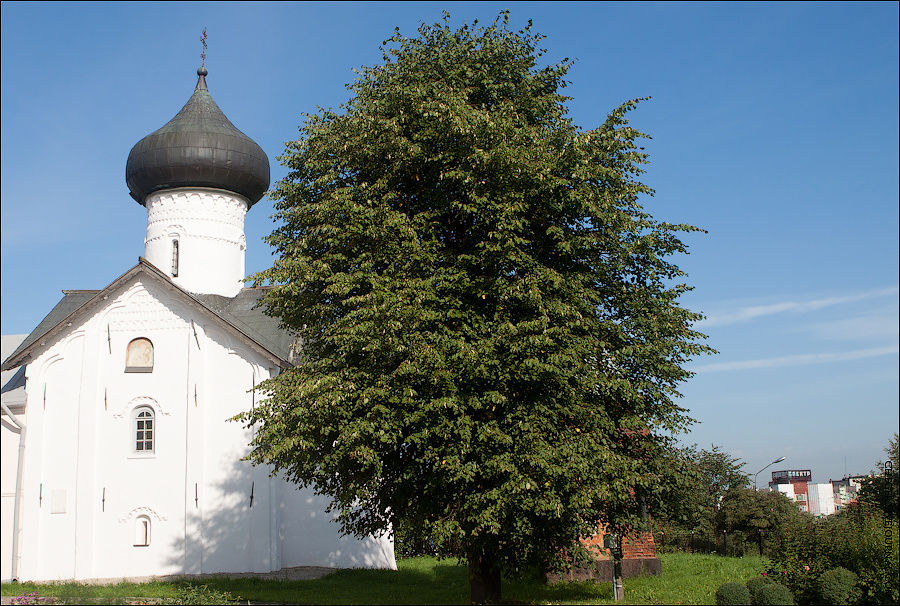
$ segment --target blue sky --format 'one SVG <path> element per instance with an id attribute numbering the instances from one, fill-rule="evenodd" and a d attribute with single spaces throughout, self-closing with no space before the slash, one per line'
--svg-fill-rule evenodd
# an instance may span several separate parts
<path id="1" fill-rule="evenodd" d="M 777 467 L 811 468 L 816 482 L 871 470 L 898 425 L 898 3 L 757 4 L 595 3 L 301 3 L 2 4 L 2 141 L 2 256 L 2 333 L 29 333 L 60 298 L 60 289 L 101 288 L 134 264 L 142 253 L 147 212 L 128 196 L 124 180 L 125 159 L 134 143 L 172 118 L 194 89 L 203 26 L 209 30 L 208 84 L 224 113 L 269 153 L 275 180 L 286 173 L 275 159 L 295 135 L 303 113 L 344 103 L 353 68 L 380 61 L 379 44 L 397 28 L 411 36 L 421 22 L 436 22 L 447 8 L 455 21 L 491 21 L 502 8 L 509 8 L 516 28 L 530 19 L 546 37 L 547 60 L 577 59 L 570 73 L 571 118 L 583 128 L 596 127 L 622 100 L 650 96 L 632 115 L 632 124 L 653 137 L 646 144 L 652 160 L 644 179 L 657 193 L 643 203 L 658 219 L 696 224 L 709 232 L 689 236 L 690 254 L 679 259 L 695 289 L 684 302 L 709 317 L 700 325 L 720 354 L 695 361 L 696 376 L 683 386 L 684 404 L 699 422 L 683 440 L 708 447 L 713 442 L 743 458 L 751 474 L 780 455 L 788 459 Z M 272 255 L 261 239 L 271 231 L 272 202 L 263 199 L 247 216 L 248 272 L 266 268 Z"/>

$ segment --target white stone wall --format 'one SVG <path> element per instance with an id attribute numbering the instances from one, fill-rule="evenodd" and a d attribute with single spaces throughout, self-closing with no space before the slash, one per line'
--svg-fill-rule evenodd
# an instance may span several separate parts
<path id="1" fill-rule="evenodd" d="M 11 577 L 12 566 L 11 565 L 16 469 L 18 454 L 19 434 L 11 429 L 12 424 L 8 424 L 6 415 L 3 413 L 0 429 L 0 464 L 2 464 L 2 473 L 0 473 L 0 491 L 2 495 L 0 499 L 0 516 L 2 516 L 2 525 L 0 525 L 0 555 L 2 566 L 0 573 L 3 582 L 9 581 Z M 13 411 L 19 419 L 24 418 L 24 413 Z"/>
<path id="2" fill-rule="evenodd" d="M 350 536 L 337 537 L 331 515 L 324 513 L 328 503 L 326 499 L 309 488 L 300 489 L 295 485 L 284 483 L 281 489 L 280 507 L 283 512 L 291 512 L 283 517 L 279 530 L 283 553 L 283 567 L 314 565 L 344 568 L 383 568 L 396 569 L 393 541 L 388 535 L 369 537 L 361 542 Z"/>
<path id="3" fill-rule="evenodd" d="M 144 258 L 171 277 L 175 283 L 193 293 L 212 294 L 233 297 L 241 290 L 245 276 L 245 250 L 244 219 L 249 206 L 247 200 L 240 195 L 222 190 L 203 188 L 177 188 L 155 192 L 146 197 L 145 203 L 148 213 L 148 220 Z M 177 276 L 173 276 L 173 242 L 178 242 Z"/>
<path id="4" fill-rule="evenodd" d="M 215 320 L 203 315 L 153 278 L 138 277 L 120 288 L 85 322 L 70 327 L 45 347 L 27 367 L 28 382 L 27 435 L 20 578 L 26 580 L 87 579 L 212 572 L 267 572 L 294 565 L 396 567 L 390 540 L 341 538 L 338 527 L 325 517 L 323 500 L 302 493 L 239 459 L 248 453 L 249 430 L 227 419 L 255 404 L 251 388 L 275 371 L 263 357 L 243 345 Z M 134 409 L 149 406 L 155 413 L 155 449 L 151 455 L 134 452 Z M 140 336 L 152 341 L 155 365 L 150 373 L 124 372 L 127 343 Z M 150 522 L 150 545 L 136 547 L 136 530 L 144 519 Z"/>

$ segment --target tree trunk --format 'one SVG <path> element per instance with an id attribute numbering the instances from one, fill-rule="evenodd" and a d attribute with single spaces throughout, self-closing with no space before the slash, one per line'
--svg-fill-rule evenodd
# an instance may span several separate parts
<path id="1" fill-rule="evenodd" d="M 469 555 L 469 563 L 470 598 L 472 604 L 480 604 L 499 603 L 501 599 L 501 577 L 499 569 L 488 554 L 480 553 L 476 555 Z"/>

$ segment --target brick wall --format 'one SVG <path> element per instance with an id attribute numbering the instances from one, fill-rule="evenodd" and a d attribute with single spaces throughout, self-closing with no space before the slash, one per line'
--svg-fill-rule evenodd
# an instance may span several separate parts
<path id="1" fill-rule="evenodd" d="M 548 583 L 554 583 L 560 581 L 611 581 L 613 574 L 613 562 L 609 550 L 603 547 L 604 533 L 605 528 L 601 527 L 595 535 L 581 539 L 582 544 L 593 553 L 595 561 L 585 567 L 573 567 L 559 572 L 548 572 L 546 576 Z M 656 554 L 656 547 L 651 531 L 636 531 L 625 537 L 623 544 L 622 574 L 624 578 L 630 578 L 647 575 L 661 575 L 661 563 Z"/>
<path id="2" fill-rule="evenodd" d="M 622 543 L 623 559 L 638 559 L 657 558 L 657 553 L 654 539 L 651 532 L 636 530 L 625 537 Z M 610 559 L 609 550 L 604 548 L 603 544 L 605 532 L 605 527 L 601 527 L 596 534 L 586 538 L 581 539 L 582 544 L 587 548 L 599 559 Z"/>

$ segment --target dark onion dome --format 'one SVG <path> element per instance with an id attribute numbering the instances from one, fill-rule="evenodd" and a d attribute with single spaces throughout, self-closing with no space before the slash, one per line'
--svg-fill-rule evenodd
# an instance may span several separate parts
<path id="1" fill-rule="evenodd" d="M 207 70 L 202 66 L 197 72 L 199 77 L 194 93 L 177 115 L 161 128 L 140 140 L 131 150 L 126 165 L 126 182 L 132 197 L 142 205 L 150 192 L 181 187 L 208 187 L 226 190 L 245 196 L 251 205 L 257 202 L 269 187 L 270 169 L 268 158 L 259 145 L 235 127 L 220 110 L 208 91 L 205 78 Z"/>

